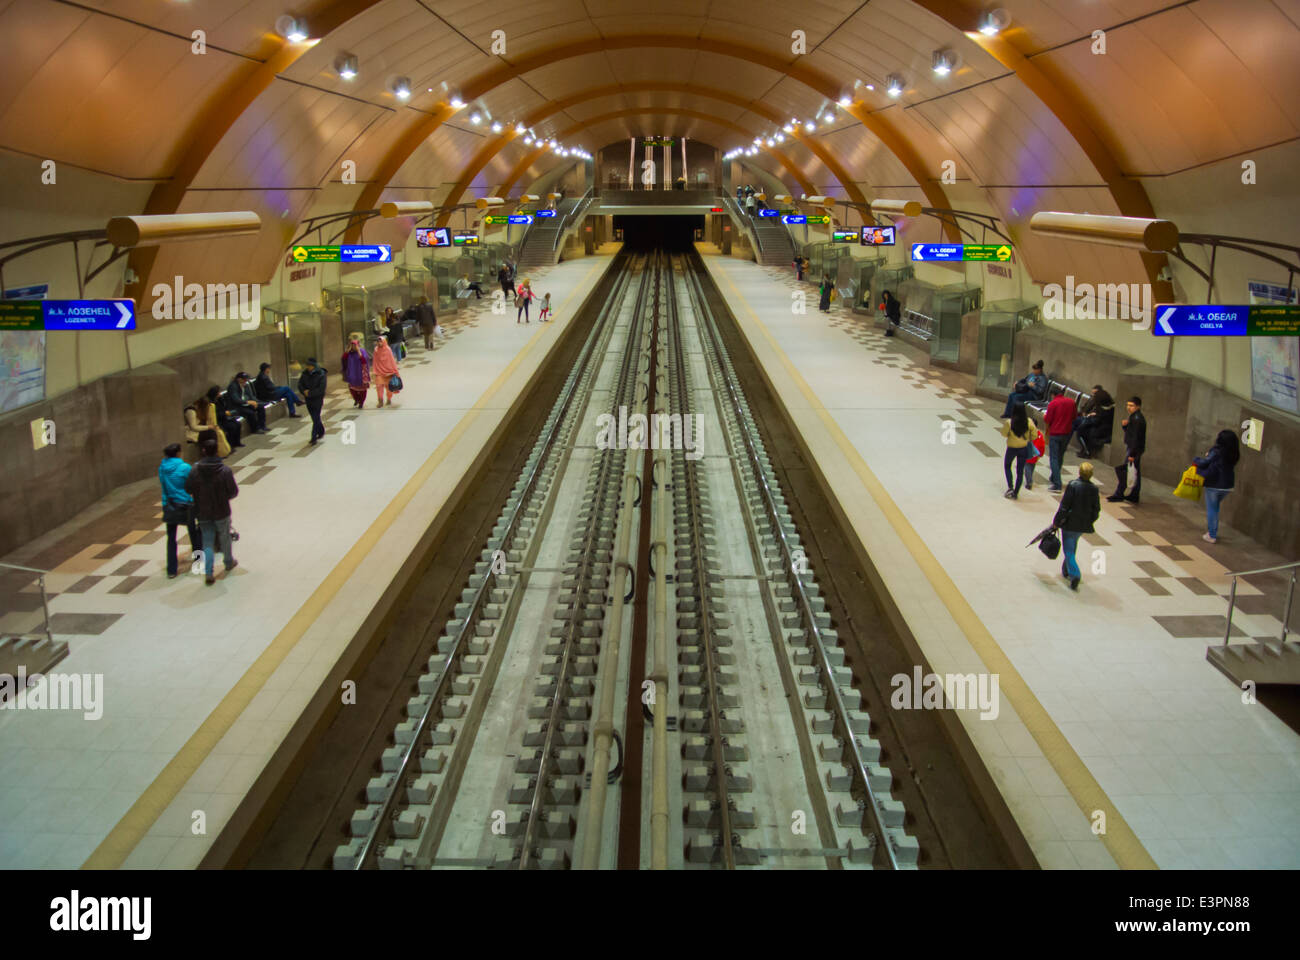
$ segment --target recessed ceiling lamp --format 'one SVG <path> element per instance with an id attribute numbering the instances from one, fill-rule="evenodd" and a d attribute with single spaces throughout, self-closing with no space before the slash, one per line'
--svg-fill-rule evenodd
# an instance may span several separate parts
<path id="1" fill-rule="evenodd" d="M 404 101 L 410 98 L 411 93 L 410 82 L 408 78 L 402 77 L 398 77 L 393 81 L 391 89 L 395 96 L 400 100 Z"/>
<path id="2" fill-rule="evenodd" d="M 886 86 L 889 96 L 896 98 L 900 96 L 903 91 L 904 82 L 902 76 L 895 74 L 891 74 L 886 80 Z"/>
<path id="3" fill-rule="evenodd" d="M 502 124 L 499 122 L 494 122 L 491 128 L 494 133 L 500 133 L 503 128 Z"/>
<path id="4" fill-rule="evenodd" d="M 839 98 L 838 102 L 840 106 L 846 108 L 852 104 L 852 98 L 848 95 L 844 95 Z"/>
<path id="5" fill-rule="evenodd" d="M 943 77 L 950 74 L 955 64 L 953 54 L 947 50 L 937 50 L 933 52 L 932 63 L 933 72 L 937 75 Z"/>
<path id="6" fill-rule="evenodd" d="M 471 123 L 477 125 L 482 122 L 482 116 L 477 112 L 470 115 L 469 119 Z"/>
<path id="7" fill-rule="evenodd" d="M 454 110 L 459 110 L 465 107 L 465 102 L 457 95 L 453 95 L 448 103 Z"/>
<path id="8" fill-rule="evenodd" d="M 524 141 L 526 145 L 531 145 L 533 142 L 533 137 L 530 135 L 526 135 Z"/>
<path id="9" fill-rule="evenodd" d="M 522 123 L 519 123 L 515 125 L 514 131 L 516 135 L 523 135 L 526 131 L 526 129 Z"/>
<path id="10" fill-rule="evenodd" d="M 778 133 L 775 138 L 778 143 L 783 143 L 785 138 L 783 133 Z"/>
<path id="11" fill-rule="evenodd" d="M 834 122 L 834 116 L 829 113 L 822 117 L 822 123 L 829 125 Z"/>
<path id="12" fill-rule="evenodd" d="M 276 20 L 276 32 L 291 43 L 302 43 L 308 40 L 310 35 L 305 21 L 285 14 Z"/>
<path id="13" fill-rule="evenodd" d="M 815 130 L 816 125 L 813 120 L 809 120 L 804 123 L 804 126 L 807 131 L 811 131 Z"/>
<path id="14" fill-rule="evenodd" d="M 1010 17 L 1004 9 L 997 8 L 985 12 L 980 16 L 979 31 L 983 35 L 991 37 L 1006 29 L 1010 22 Z"/>
<path id="15" fill-rule="evenodd" d="M 794 129 L 793 124 L 785 124 L 782 129 L 786 133 L 792 133 Z"/>
<path id="16" fill-rule="evenodd" d="M 347 80 L 353 80 L 358 74 L 358 58 L 354 55 L 347 54 L 340 58 L 336 64 L 336 70 L 341 78 Z"/>

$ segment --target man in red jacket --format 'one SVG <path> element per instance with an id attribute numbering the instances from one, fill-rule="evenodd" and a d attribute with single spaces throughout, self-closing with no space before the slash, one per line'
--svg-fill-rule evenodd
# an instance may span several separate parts
<path id="1" fill-rule="evenodd" d="M 1073 431 L 1073 426 L 1077 411 L 1075 401 L 1066 397 L 1061 386 L 1054 383 L 1051 389 L 1051 399 L 1044 415 L 1044 422 L 1048 436 L 1048 451 L 1050 468 L 1049 483 L 1049 491 L 1062 492 L 1061 468 L 1065 451 Z"/>

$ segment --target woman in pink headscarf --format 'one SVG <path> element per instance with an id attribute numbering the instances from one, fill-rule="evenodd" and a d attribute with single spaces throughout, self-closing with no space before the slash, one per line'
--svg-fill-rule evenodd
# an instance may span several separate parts
<path id="1" fill-rule="evenodd" d="M 385 392 L 389 394 L 388 406 L 392 406 L 393 400 L 396 394 L 400 389 L 400 385 L 396 389 L 390 389 L 390 378 L 398 376 L 400 381 L 399 370 L 396 358 L 385 337 L 381 336 L 377 340 L 374 349 L 372 368 L 374 373 L 374 381 L 378 397 L 378 406 L 382 408 L 385 402 Z"/>

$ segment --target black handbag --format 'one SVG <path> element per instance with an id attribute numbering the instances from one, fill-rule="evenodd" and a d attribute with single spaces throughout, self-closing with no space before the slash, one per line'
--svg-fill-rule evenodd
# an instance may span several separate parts
<path id="1" fill-rule="evenodd" d="M 1046 532 L 1039 542 L 1039 550 L 1049 559 L 1054 560 L 1059 556 L 1061 548 L 1061 542 L 1054 529 Z"/>
<path id="2" fill-rule="evenodd" d="M 163 518 L 164 522 L 170 524 L 187 525 L 189 520 L 191 504 L 176 502 L 171 502 L 163 504 Z"/>

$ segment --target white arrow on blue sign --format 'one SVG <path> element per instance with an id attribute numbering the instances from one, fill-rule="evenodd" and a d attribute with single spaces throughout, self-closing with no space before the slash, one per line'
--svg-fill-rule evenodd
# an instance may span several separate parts
<path id="1" fill-rule="evenodd" d="M 134 301 L 129 299 L 113 299 L 109 300 L 41 300 L 45 330 L 132 330 L 136 328 Z"/>
<path id="2" fill-rule="evenodd" d="M 961 261 L 963 257 L 963 244 L 933 244 L 917 243 L 912 245 L 911 259 L 915 261 Z"/>
<path id="3" fill-rule="evenodd" d="M 341 262 L 387 262 L 391 260 L 391 245 L 340 245 L 339 250 Z"/>

